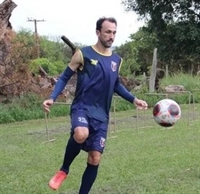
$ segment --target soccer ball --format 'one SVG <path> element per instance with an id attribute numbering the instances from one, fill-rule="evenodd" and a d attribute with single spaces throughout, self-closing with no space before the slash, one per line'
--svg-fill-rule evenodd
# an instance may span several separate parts
<path id="1" fill-rule="evenodd" d="M 181 117 L 181 111 L 180 107 L 174 100 L 168 99 L 164 99 L 159 101 L 155 104 L 155 105 L 153 109 L 153 113 L 154 119 L 160 126 L 166 127 L 170 127 L 174 125 Z"/>

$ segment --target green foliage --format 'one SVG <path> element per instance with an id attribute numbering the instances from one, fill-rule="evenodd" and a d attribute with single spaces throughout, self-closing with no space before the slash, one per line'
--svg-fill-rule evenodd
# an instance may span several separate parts
<path id="1" fill-rule="evenodd" d="M 199 11 L 200 5 L 198 0 L 185 1 L 185 0 L 181 1 L 173 0 L 169 1 L 151 0 L 147 1 L 143 0 L 123 0 L 122 2 L 127 10 L 130 11 L 134 11 L 142 17 L 147 17 L 145 18 L 152 21 L 154 25 L 156 24 L 158 25 L 154 27 L 156 28 L 160 28 L 163 26 L 163 22 L 165 23 L 169 23 L 175 21 L 192 21 L 197 22 L 199 19 L 198 15 Z"/>
<path id="2" fill-rule="evenodd" d="M 1 107 L 0 109 L 4 111 L 3 113 L 1 110 L 0 115 L 0 124 L 7 123 L 15 122 L 15 120 L 11 115 L 9 112 L 10 111 L 5 111 L 5 109 Z"/>
<path id="3" fill-rule="evenodd" d="M 126 101 L 120 97 L 114 97 L 113 100 L 111 108 L 111 112 L 114 112 L 114 109 L 116 112 L 121 111 L 130 110 L 134 108 L 134 105 Z"/>
<path id="4" fill-rule="evenodd" d="M 43 58 L 47 58 L 52 62 L 59 61 L 63 61 L 61 62 L 67 63 L 67 62 L 71 56 L 71 51 L 64 43 L 60 41 L 61 40 L 55 37 L 51 37 L 43 36 L 41 37 L 40 38 L 40 57 Z"/>
<path id="5" fill-rule="evenodd" d="M 179 73 L 178 74 L 174 74 L 170 76 L 166 77 L 165 78 L 161 80 L 161 88 L 163 88 L 169 85 L 180 85 L 184 86 L 185 90 L 191 93 L 191 95 L 193 95 L 194 98 L 196 103 L 199 103 L 200 101 L 200 77 L 198 76 L 192 76 L 191 74 Z M 189 93 L 182 93 L 184 94 L 179 94 L 171 96 L 178 102 L 181 103 L 188 103 L 189 101 Z M 192 96 L 191 97 L 191 101 L 190 101 L 192 104 Z"/>
<path id="6" fill-rule="evenodd" d="M 59 61 L 55 61 L 51 64 L 55 67 L 56 67 L 56 72 L 59 74 L 63 72 L 66 67 L 67 66 L 65 62 L 61 61 L 57 60 Z"/>
<path id="7" fill-rule="evenodd" d="M 65 43 L 61 42 L 60 38 L 56 37 L 39 36 L 39 57 L 38 59 L 37 52 L 37 47 L 35 35 L 34 33 L 26 29 L 21 28 L 16 34 L 16 36 L 13 42 L 13 55 L 12 57 L 16 60 L 14 61 L 19 61 L 18 64 L 24 63 L 29 65 L 31 70 L 34 72 L 32 73 L 38 74 L 39 72 L 39 66 L 41 66 L 48 74 L 49 75 L 57 75 L 61 73 L 65 68 L 67 64 L 70 60 L 72 54 L 70 49 Z"/>
<path id="8" fill-rule="evenodd" d="M 128 42 L 124 44 L 123 44 L 120 46 L 115 48 L 115 52 L 117 52 L 123 59 L 123 63 L 120 70 L 120 74 L 123 76 L 126 76 L 132 74 L 139 69 L 139 65 L 136 62 L 137 53 L 136 55 L 137 50 L 132 42 Z"/>
<path id="9" fill-rule="evenodd" d="M 35 40 L 35 37 L 33 33 L 29 30 L 22 28 L 17 32 L 15 37 L 13 37 L 12 44 L 12 60 L 16 61 L 15 62 L 15 64 L 23 64 L 21 63 L 27 64 L 29 60 L 36 58 Z"/>
<path id="10" fill-rule="evenodd" d="M 180 85 L 184 86 L 184 87 L 187 91 L 191 91 L 191 92 L 195 89 L 199 89 L 200 87 L 200 77 L 198 76 L 192 76 L 191 74 L 181 73 L 176 73 L 178 74 L 173 74 L 170 76 L 166 77 L 161 80 L 161 87 L 164 87 L 168 85 Z"/>
<path id="11" fill-rule="evenodd" d="M 122 46 L 116 47 L 115 52 L 117 52 L 123 59 L 123 64 L 120 72 L 122 76 L 127 76 L 132 74 L 137 76 L 143 74 L 143 72 L 149 73 L 148 72 L 149 68 L 152 64 L 153 50 L 156 45 L 156 39 L 154 35 L 144 30 L 144 28 L 140 28 L 138 32 L 135 33 L 130 35 L 130 37 L 131 41 L 121 45 Z"/>
<path id="12" fill-rule="evenodd" d="M 0 124 L 4 123 L 8 123 L 17 121 L 30 120 L 44 118 L 44 113 L 42 109 L 42 100 L 37 96 L 33 94 L 29 94 L 21 99 L 16 99 L 10 104 L 4 105 L 3 103 L 0 107 Z M 184 86 L 186 90 L 191 92 L 195 97 L 195 102 L 198 103 L 200 102 L 200 78 L 196 76 L 192 76 L 187 74 L 179 73 L 180 74 L 175 74 L 171 76 L 166 77 L 161 80 L 161 89 L 162 87 L 164 92 L 164 87 L 171 85 L 180 85 Z M 143 99 L 148 102 L 149 107 L 154 107 L 155 103 L 162 99 L 166 97 L 166 95 L 157 95 L 157 93 L 154 95 L 148 95 L 148 90 L 147 85 L 143 85 L 143 86 L 140 90 L 132 91 L 132 93 L 138 98 Z M 131 110 L 135 109 L 135 106 L 130 103 L 119 97 L 115 97 L 112 103 L 111 110 L 112 113 L 114 110 L 114 105 L 116 112 L 120 111 Z M 65 116 L 69 114 L 70 110 L 70 105 L 65 105 L 56 104 L 51 107 L 51 111 L 50 115 L 52 118 L 55 117 Z M 193 102 L 191 97 L 189 102 L 189 93 L 184 93 L 182 94 L 178 94 L 168 95 L 168 98 L 172 98 L 180 104 L 186 104 Z M 161 90 L 160 94 L 162 92 L 162 88 Z"/>
<path id="13" fill-rule="evenodd" d="M 159 58 L 163 63 L 168 64 L 172 71 L 176 71 L 181 68 L 185 72 L 191 69 L 193 74 L 197 72 L 199 63 L 200 39 L 199 32 L 200 34 L 200 19 L 199 10 L 200 6 L 199 1 L 195 0 L 189 1 L 168 1 L 152 0 L 148 1 L 142 0 L 123 0 L 123 3 L 127 11 L 133 11 L 137 13 L 141 18 L 146 18 L 146 25 L 145 29 L 151 33 L 153 33 L 156 35 L 157 41 L 156 47 L 158 48 L 158 52 Z"/>
<path id="14" fill-rule="evenodd" d="M 31 120 L 44 118 L 44 112 L 42 108 L 42 99 L 40 99 L 37 95 L 31 94 L 27 94 L 27 95 L 20 99 L 16 98 L 11 104 L 1 104 L 0 107 L 0 124 L 27 120 Z M 67 107 L 62 105 L 58 106 L 57 107 L 56 105 L 52 107 L 51 114 L 53 117 L 64 116 L 68 115 L 70 110 L 68 106 Z"/>
<path id="15" fill-rule="evenodd" d="M 180 104 L 184 104 L 193 103 L 193 96 L 196 104 L 200 102 L 200 77 L 198 76 L 193 76 L 189 74 L 179 73 L 177 74 L 173 74 L 160 80 L 160 86 L 161 88 L 159 93 L 153 93 L 147 94 L 149 93 L 147 87 L 148 86 L 143 86 L 141 90 L 138 92 L 133 91 L 131 92 L 135 93 L 138 98 L 146 100 L 148 103 L 149 107 L 154 107 L 155 103 L 164 98 L 169 98 L 173 99 L 179 103 Z M 184 87 L 186 91 L 187 92 L 168 94 L 167 95 L 164 88 L 171 85 L 180 85 Z"/>
<path id="16" fill-rule="evenodd" d="M 35 59 L 31 61 L 30 60 L 30 65 L 29 65 L 31 69 L 31 71 L 37 75 L 39 72 L 38 70 L 40 66 L 43 68 L 48 75 L 57 75 L 61 73 L 64 69 L 66 65 L 65 66 L 64 62 L 60 61 L 51 62 L 49 59 L 45 58 L 37 58 L 39 59 Z"/>
<path id="17" fill-rule="evenodd" d="M 138 32 L 135 33 L 130 35 L 130 38 L 132 41 L 136 50 L 137 50 L 136 54 L 136 61 L 139 66 L 140 71 L 139 73 L 140 75 L 144 73 L 142 72 L 148 73 L 149 68 L 152 64 L 153 55 L 153 51 L 156 46 L 157 40 L 155 34 L 149 32 L 144 29 L 146 28 L 140 28 Z"/>

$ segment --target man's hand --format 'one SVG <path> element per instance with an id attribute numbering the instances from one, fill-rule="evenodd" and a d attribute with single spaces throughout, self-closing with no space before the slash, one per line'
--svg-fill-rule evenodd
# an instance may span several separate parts
<path id="1" fill-rule="evenodd" d="M 134 103 L 137 109 L 147 109 L 148 107 L 148 105 L 145 101 L 135 98 L 133 103 Z"/>
<path id="2" fill-rule="evenodd" d="M 53 99 L 47 99 L 49 100 L 45 100 L 43 103 L 43 108 L 45 112 L 50 112 L 50 106 L 53 105 L 54 102 Z"/>

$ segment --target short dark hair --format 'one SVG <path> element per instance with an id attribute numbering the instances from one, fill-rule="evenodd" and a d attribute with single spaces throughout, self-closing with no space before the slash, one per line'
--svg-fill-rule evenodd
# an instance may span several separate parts
<path id="1" fill-rule="evenodd" d="M 104 21 L 108 21 L 112 23 L 115 23 L 117 27 L 117 22 L 115 18 L 113 17 L 102 17 L 98 19 L 96 23 L 96 30 L 100 31 L 102 27 L 102 25 Z"/>

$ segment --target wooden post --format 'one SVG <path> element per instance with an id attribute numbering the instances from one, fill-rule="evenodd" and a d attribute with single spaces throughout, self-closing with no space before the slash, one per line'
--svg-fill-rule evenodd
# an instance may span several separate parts
<path id="1" fill-rule="evenodd" d="M 40 56 L 40 48 L 39 39 L 37 27 L 37 23 L 40 22 L 44 22 L 44 18 L 43 20 L 29 19 L 28 17 L 28 22 L 34 22 L 34 26 L 35 32 L 34 31 L 35 35 L 35 41 L 37 53 L 37 58 L 41 57 Z"/>
<path id="2" fill-rule="evenodd" d="M 155 48 L 154 51 L 153 55 L 153 59 L 151 73 L 149 83 L 149 92 L 153 93 L 155 90 L 155 80 L 156 76 L 157 62 L 157 48 Z"/>

